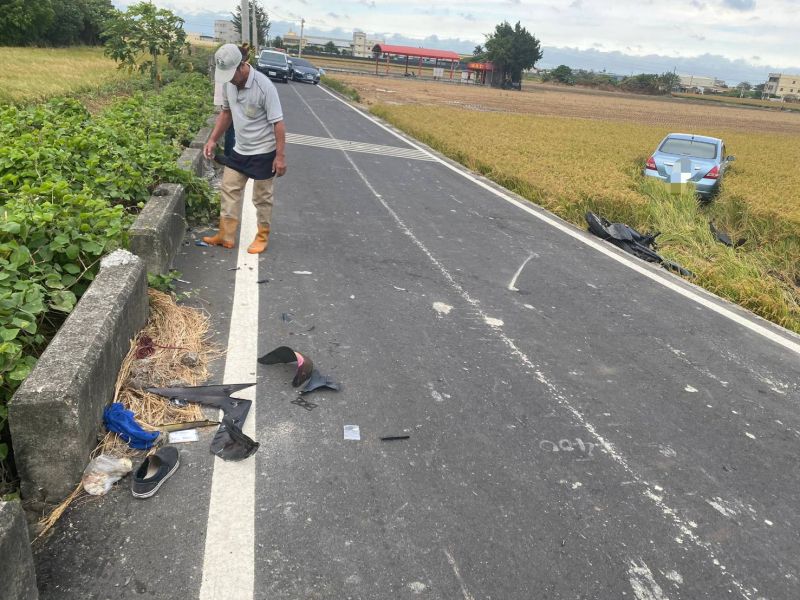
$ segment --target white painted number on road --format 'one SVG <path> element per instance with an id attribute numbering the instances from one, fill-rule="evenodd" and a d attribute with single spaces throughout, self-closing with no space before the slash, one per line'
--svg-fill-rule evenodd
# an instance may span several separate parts
<path id="1" fill-rule="evenodd" d="M 557 442 L 546 440 L 539 441 L 539 448 L 547 452 L 571 452 L 577 449 L 591 458 L 594 447 L 596 444 L 589 442 L 584 442 L 579 438 L 575 438 L 574 445 L 572 440 L 566 439 L 562 439 Z"/>

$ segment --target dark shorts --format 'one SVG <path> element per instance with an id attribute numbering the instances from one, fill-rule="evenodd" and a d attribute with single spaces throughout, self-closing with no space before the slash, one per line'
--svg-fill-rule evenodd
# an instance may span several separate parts
<path id="1" fill-rule="evenodd" d="M 273 178 L 273 162 L 276 155 L 276 150 L 266 154 L 250 155 L 242 155 L 232 150 L 230 156 L 216 155 L 215 160 L 221 164 L 237 171 L 255 180 L 264 180 Z"/>

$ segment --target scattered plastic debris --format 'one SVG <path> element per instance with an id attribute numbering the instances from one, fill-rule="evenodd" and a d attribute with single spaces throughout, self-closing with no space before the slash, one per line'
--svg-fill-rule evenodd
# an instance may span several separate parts
<path id="1" fill-rule="evenodd" d="M 81 482 L 86 492 L 91 495 L 98 496 L 106 494 L 111 488 L 115 482 L 119 480 L 131 471 L 133 467 L 131 460 L 127 458 L 119 458 L 104 454 L 100 454 L 88 464 L 84 471 Z"/>
<path id="2" fill-rule="evenodd" d="M 623 223 L 611 223 L 605 219 L 591 212 L 587 212 L 585 216 L 589 231 L 600 238 L 645 261 L 659 264 L 668 270 L 689 277 L 694 277 L 693 273 L 677 264 L 663 258 L 655 251 L 656 245 L 655 240 L 659 233 L 645 235 Z"/>
<path id="3" fill-rule="evenodd" d="M 708 224 L 712 233 L 717 241 L 729 247 L 737 248 L 746 243 L 746 238 L 741 238 L 734 242 L 728 233 L 723 230 L 718 229 L 712 221 Z"/>
<path id="4" fill-rule="evenodd" d="M 197 429 L 188 429 L 186 430 L 174 431 L 169 433 L 169 443 L 183 443 L 194 442 L 199 441 L 199 437 Z"/>
<path id="5" fill-rule="evenodd" d="M 270 280 L 267 278 L 263 278 L 265 279 L 261 279 L 256 282 L 258 284 L 268 283 Z"/>
<path id="6" fill-rule="evenodd" d="M 309 271 L 293 271 L 294 274 L 303 275 L 310 275 L 313 273 Z"/>
<path id="7" fill-rule="evenodd" d="M 236 271 L 240 270 L 240 267 L 237 266 L 237 267 L 228 268 L 227 271 Z"/>
<path id="8" fill-rule="evenodd" d="M 357 425 L 344 425 L 343 430 L 344 440 L 360 441 L 360 427 Z"/>
<path id="9" fill-rule="evenodd" d="M 245 421 L 250 408 L 252 404 L 251 400 L 234 398 L 230 395 L 256 384 L 231 384 L 184 387 L 148 388 L 149 392 L 163 396 L 172 400 L 178 398 L 188 402 L 197 403 L 222 409 L 224 417 L 211 444 L 210 450 L 214 454 L 225 460 L 235 461 L 245 459 L 257 451 L 259 444 L 243 433 L 241 428 Z"/>
<path id="10" fill-rule="evenodd" d="M 313 369 L 310 377 L 307 383 L 300 392 L 302 395 L 309 393 L 318 389 L 325 388 L 337 391 L 341 390 L 341 385 L 333 380 L 329 377 L 321 374 L 317 369 Z"/>
<path id="11" fill-rule="evenodd" d="M 195 246 L 204 247 L 210 247 L 210 244 L 202 240 L 195 240 L 194 242 Z"/>
<path id="12" fill-rule="evenodd" d="M 388 441 L 405 440 L 410 438 L 410 436 L 408 435 L 399 435 L 397 436 L 384 436 L 379 439 L 382 441 Z"/>
<path id="13" fill-rule="evenodd" d="M 310 358 L 305 357 L 300 353 L 287 346 L 282 346 L 275 349 L 258 359 L 259 364 L 270 365 L 283 363 L 286 364 L 296 362 L 297 368 L 292 383 L 293 387 L 298 387 L 310 379 L 313 369 L 313 363 Z"/>
<path id="14" fill-rule="evenodd" d="M 311 411 L 318 407 L 318 405 L 314 403 L 308 401 L 304 398 L 300 397 L 290 402 L 293 404 L 301 407 L 308 411 Z"/>

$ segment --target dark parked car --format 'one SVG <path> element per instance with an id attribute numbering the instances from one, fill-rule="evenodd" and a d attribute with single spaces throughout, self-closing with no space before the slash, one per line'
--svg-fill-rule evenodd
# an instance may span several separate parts
<path id="1" fill-rule="evenodd" d="M 656 178 L 673 185 L 678 189 L 686 183 L 693 183 L 700 198 L 707 201 L 711 199 L 718 191 L 724 174 L 731 162 L 735 161 L 735 156 L 727 156 L 724 142 L 717 138 L 689 134 L 671 133 L 664 138 L 654 153 L 647 159 L 644 171 L 644 176 Z"/>
<path id="2" fill-rule="evenodd" d="M 263 50 L 258 57 L 257 65 L 257 69 L 272 79 L 278 79 L 286 83 L 292 78 L 292 64 L 286 54 L 275 51 Z"/>
<path id="3" fill-rule="evenodd" d="M 320 79 L 320 71 L 311 62 L 299 57 L 292 57 L 291 59 L 293 71 L 293 79 L 296 81 L 301 81 L 316 84 L 318 84 Z"/>

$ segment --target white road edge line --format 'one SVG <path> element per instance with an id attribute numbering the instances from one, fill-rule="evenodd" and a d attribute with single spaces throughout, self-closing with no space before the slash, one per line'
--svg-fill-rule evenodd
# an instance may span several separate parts
<path id="1" fill-rule="evenodd" d="M 255 477 L 255 457 L 232 463 L 215 456 L 213 469 L 200 594 L 200 600 L 252 600 L 254 595 L 254 567 Z M 259 291 L 257 283 L 259 255 L 249 255 L 245 249 L 257 231 L 255 209 L 252 203 L 252 182 L 248 182 L 244 196 L 234 292 L 223 383 L 244 383 L 256 381 Z M 241 391 L 239 397 L 254 401 L 242 429 L 246 435 L 255 438 L 256 403 L 256 387 Z M 235 549 L 235 561 L 231 555 L 231 549 Z"/>
<path id="2" fill-rule="evenodd" d="M 514 275 L 512 279 L 507 288 L 510 291 L 520 291 L 516 287 L 516 283 L 521 273 L 526 265 L 535 255 L 530 255 L 522 264 Z"/>
<path id="3" fill-rule="evenodd" d="M 715 564 L 720 573 L 734 586 L 742 597 L 748 600 L 753 600 L 756 589 L 749 590 L 717 558 L 711 543 L 700 538 L 693 530 L 688 522 L 663 500 L 663 495 L 657 495 L 650 483 L 631 466 L 627 458 L 618 451 L 612 442 L 606 439 L 578 408 L 572 405 L 564 392 L 555 384 L 546 378 L 539 367 L 499 327 L 490 327 L 491 331 L 500 338 L 510 351 L 511 355 L 518 359 L 552 395 L 554 399 L 574 417 L 576 423 L 588 431 L 598 442 L 603 451 L 635 481 L 643 488 L 642 496 L 651 502 L 661 511 L 662 517 L 671 522 L 681 533 L 681 538 L 686 538 L 705 551 L 709 561 Z M 361 180 L 397 223 L 401 229 L 435 266 L 454 290 L 468 303 L 483 320 L 488 322 L 488 317 L 477 299 L 473 298 L 430 251 L 375 189 L 347 152 L 343 152 L 345 157 Z M 328 133 L 332 135 L 328 128 L 302 96 L 296 92 L 311 113 Z"/>
<path id="4" fill-rule="evenodd" d="M 591 239 L 585 234 L 523 203 L 478 179 L 464 169 L 455 166 L 435 155 L 384 125 L 376 119 L 353 106 L 322 86 L 318 86 L 320 89 L 355 112 L 384 130 L 418 150 L 427 154 L 440 164 L 535 217 L 640 274 L 746 328 L 759 335 L 774 342 L 795 353 L 800 355 L 800 343 L 791 340 L 760 324 L 710 300 L 691 290 L 683 287 L 663 276 L 649 270 Z"/>

